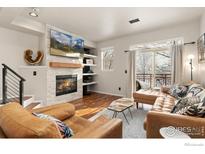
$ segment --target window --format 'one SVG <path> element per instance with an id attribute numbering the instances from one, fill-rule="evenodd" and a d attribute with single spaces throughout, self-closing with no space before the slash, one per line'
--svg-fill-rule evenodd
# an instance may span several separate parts
<path id="1" fill-rule="evenodd" d="M 155 87 L 160 87 L 162 85 L 171 85 L 171 52 L 166 50 L 165 51 L 161 51 L 155 52 L 154 56 L 155 60 L 155 72 L 154 76 L 155 74 L 155 79 L 154 81 Z"/>
<path id="2" fill-rule="evenodd" d="M 113 69 L 113 56 L 114 48 L 112 47 L 108 47 L 110 48 L 102 48 L 101 51 L 101 62 L 102 70 L 105 71 L 112 71 Z"/>
<path id="3" fill-rule="evenodd" d="M 159 87 L 163 85 L 170 85 L 171 83 L 171 52 L 166 48 L 161 49 L 155 48 L 157 49 L 141 50 L 136 52 L 136 79 L 143 83 L 140 84 L 144 84 L 144 86 L 152 88 L 153 87 Z"/>

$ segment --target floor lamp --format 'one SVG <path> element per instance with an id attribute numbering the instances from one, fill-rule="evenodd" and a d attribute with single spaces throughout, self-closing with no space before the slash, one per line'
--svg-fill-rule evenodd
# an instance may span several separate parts
<path id="1" fill-rule="evenodd" d="M 191 78 L 191 81 L 193 81 L 193 63 L 194 55 L 189 55 L 188 58 L 190 60 L 189 64 L 190 64 Z"/>

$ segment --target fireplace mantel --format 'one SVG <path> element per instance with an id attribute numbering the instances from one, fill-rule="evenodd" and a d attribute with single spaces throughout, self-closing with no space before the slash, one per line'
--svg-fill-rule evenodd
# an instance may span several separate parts
<path id="1" fill-rule="evenodd" d="M 51 67 L 58 68 L 82 68 L 83 67 L 82 64 L 76 63 L 68 63 L 54 62 L 49 62 L 49 66 Z"/>

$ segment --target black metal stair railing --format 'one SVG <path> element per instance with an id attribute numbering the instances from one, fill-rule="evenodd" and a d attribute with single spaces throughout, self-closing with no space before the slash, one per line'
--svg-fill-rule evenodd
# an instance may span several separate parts
<path id="1" fill-rule="evenodd" d="M 2 64 L 3 67 L 2 72 L 2 102 L 3 104 L 14 101 L 17 102 L 18 102 L 22 105 L 23 105 L 23 101 L 24 93 L 23 95 L 24 89 L 24 83 L 25 79 L 22 77 L 12 69 L 5 64 Z"/>

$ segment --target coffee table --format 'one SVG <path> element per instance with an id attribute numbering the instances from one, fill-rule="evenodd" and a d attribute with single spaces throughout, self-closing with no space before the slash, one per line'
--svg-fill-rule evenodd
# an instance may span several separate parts
<path id="1" fill-rule="evenodd" d="M 112 118 L 116 118 L 118 113 L 122 113 L 128 124 L 129 124 L 129 122 L 124 112 L 126 110 L 128 110 L 130 112 L 131 118 L 133 118 L 132 115 L 130 108 L 134 105 L 134 101 L 132 99 L 128 98 L 121 98 L 119 99 L 118 99 L 112 102 L 108 108 L 107 106 L 107 109 L 112 111 L 114 112 Z"/>

